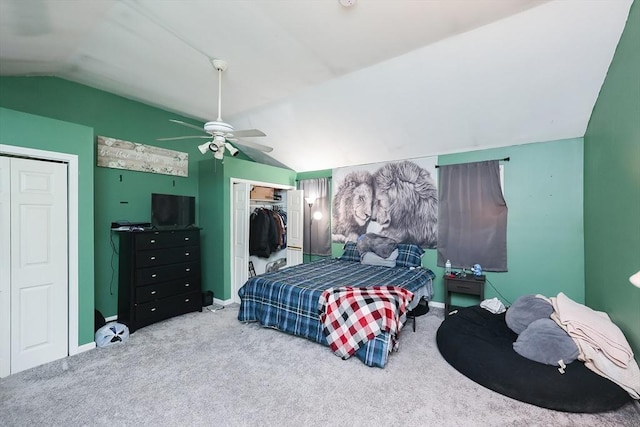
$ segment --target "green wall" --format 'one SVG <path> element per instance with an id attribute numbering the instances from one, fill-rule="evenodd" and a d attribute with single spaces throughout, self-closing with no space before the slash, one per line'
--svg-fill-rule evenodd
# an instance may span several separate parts
<path id="1" fill-rule="evenodd" d="M 225 300 L 231 299 L 231 261 L 230 254 L 231 230 L 230 226 L 231 216 L 231 191 L 230 184 L 232 178 L 268 183 L 291 186 L 295 185 L 296 172 L 292 170 L 279 168 L 226 156 L 223 162 L 217 161 L 211 158 L 201 162 L 200 169 L 200 199 L 201 203 L 200 224 L 203 229 L 203 283 L 205 288 L 213 291 L 216 299 Z"/>
<path id="2" fill-rule="evenodd" d="M 150 194 L 154 192 L 198 196 L 198 166 L 202 156 L 193 140 L 182 141 L 158 142 L 156 138 L 183 135 L 187 129 L 169 122 L 171 117 L 199 124 L 184 117 L 99 90 L 60 79 L 44 77 L 0 77 L 0 106 L 86 126 L 89 130 L 82 140 L 60 137 L 55 132 L 41 131 L 37 133 L 38 137 L 25 138 L 23 145 L 36 148 L 42 146 L 69 152 L 81 152 L 81 160 L 86 172 L 81 179 L 82 187 L 91 186 L 91 194 L 80 201 L 86 207 L 81 221 L 91 221 L 91 226 L 83 228 L 83 236 L 90 236 L 94 246 L 90 251 L 86 245 L 80 249 L 83 257 L 95 258 L 95 273 L 89 278 L 85 273 L 82 287 L 95 288 L 95 307 L 107 317 L 117 314 L 117 289 L 118 259 L 112 248 L 112 241 L 117 248 L 118 236 L 110 231 L 111 222 L 118 220 L 141 221 L 150 222 Z M 95 167 L 96 135 L 102 135 L 189 153 L 189 174 L 187 178 L 148 173 Z M 93 301 L 89 301 L 90 309 L 82 310 L 87 315 L 82 318 L 82 325 L 86 324 L 86 330 L 93 329 Z M 93 341 L 93 330 L 90 336 L 87 332 L 81 337 L 82 343 Z M 57 147 L 48 142 L 53 138 L 60 141 Z"/>
<path id="3" fill-rule="evenodd" d="M 507 251 L 508 273 L 486 273 L 488 281 L 485 294 L 487 298 L 498 297 L 506 303 L 513 302 L 519 295 L 539 293 L 548 296 L 555 296 L 561 291 L 577 302 L 584 303 L 584 259 L 583 208 L 583 139 L 571 139 L 520 145 L 503 148 L 440 156 L 437 163 L 442 165 L 509 157 L 510 161 L 502 163 L 504 171 L 504 193 L 508 209 L 507 238 Z M 444 297 L 442 279 L 438 278 L 437 300 L 442 301 Z M 437 257 L 435 249 L 427 252 L 429 265 L 435 265 Z M 439 269 L 439 276 L 443 275 L 443 269 Z M 500 298 L 500 293 L 506 300 Z"/>
<path id="4" fill-rule="evenodd" d="M 94 166 L 93 132 L 91 128 L 23 113 L 0 107 L 0 144 L 71 154 L 78 156 L 78 295 L 78 346 L 94 341 L 93 321 L 94 289 L 94 207 L 93 199 L 94 191 Z"/>
<path id="5" fill-rule="evenodd" d="M 594 109 L 585 136 L 585 229 L 586 303 L 594 309 L 607 312 L 625 334 L 634 351 L 636 360 L 640 361 L 640 289 L 633 287 L 627 279 L 640 269 L 640 7 L 637 1 L 632 4 L 628 20 Z"/>
<path id="6" fill-rule="evenodd" d="M 242 152 L 238 157 L 225 157 L 224 162 L 216 161 L 209 155 L 203 157 L 192 140 L 160 142 L 156 138 L 185 135 L 184 128 L 169 122 L 172 117 L 198 125 L 202 124 L 176 114 L 108 93 L 61 79 L 45 77 L 0 77 L 0 106 L 41 116 L 26 124 L 17 119 L 22 116 L 18 111 L 4 110 L 3 121 L 12 125 L 3 127 L 3 135 L 13 128 L 25 127 L 25 135 L 11 144 L 80 154 L 82 169 L 81 186 L 89 192 L 82 199 L 82 222 L 92 221 L 82 229 L 83 245 L 80 249 L 82 258 L 82 287 L 92 293 L 81 293 L 81 344 L 93 341 L 93 305 L 107 317 L 117 315 L 117 293 L 118 259 L 113 247 L 118 248 L 118 234 L 110 231 L 111 222 L 119 220 L 150 222 L 150 193 L 164 193 L 197 196 L 197 224 L 202 227 L 203 277 L 203 289 L 214 291 L 216 297 L 225 300 L 230 298 L 230 259 L 229 246 L 230 236 L 229 185 L 230 177 L 295 186 L 295 172 L 251 162 Z M 96 140 L 98 134 L 189 153 L 189 174 L 187 178 L 99 167 L 95 166 Z M 84 139 L 80 140 L 45 126 L 41 131 L 37 124 L 53 122 L 44 117 L 65 121 L 60 126 L 66 125 L 73 129 L 76 123 L 84 126 Z M 56 135 L 55 141 L 61 141 L 58 146 L 41 135 Z"/>

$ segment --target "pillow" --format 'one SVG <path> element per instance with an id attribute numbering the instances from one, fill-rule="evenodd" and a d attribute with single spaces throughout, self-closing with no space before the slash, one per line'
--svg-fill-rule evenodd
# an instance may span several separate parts
<path id="1" fill-rule="evenodd" d="M 372 252 L 382 258 L 388 258 L 397 246 L 397 242 L 390 238 L 371 233 L 366 233 L 368 234 L 362 235 L 358 238 L 356 246 L 359 252 L 364 254 L 366 252 Z"/>
<path id="2" fill-rule="evenodd" d="M 338 259 L 345 261 L 360 262 L 360 254 L 357 249 L 355 242 L 346 242 L 344 248 L 343 255 Z"/>
<path id="3" fill-rule="evenodd" d="M 554 366 L 558 366 L 560 359 L 565 364 L 571 363 L 577 359 L 579 352 L 578 347 L 568 333 L 551 319 L 539 319 L 532 322 L 518 337 L 516 341 L 513 345 L 514 350 L 523 357 L 541 363 Z"/>
<path id="4" fill-rule="evenodd" d="M 397 245 L 398 255 L 396 262 L 396 266 L 403 267 L 421 267 L 421 258 L 425 251 L 417 245 L 401 243 Z"/>
<path id="5" fill-rule="evenodd" d="M 516 300 L 507 311 L 505 315 L 505 320 L 508 327 L 517 334 L 523 332 L 532 322 L 536 320 L 550 317 L 554 310 L 550 302 L 543 298 L 538 297 L 535 295 L 523 295 Z"/>
<path id="6" fill-rule="evenodd" d="M 398 255 L 398 251 L 397 249 L 392 252 L 390 256 L 386 258 L 382 258 L 373 252 L 365 252 L 362 257 L 361 262 L 363 264 L 380 266 L 389 267 L 396 267 L 396 259 Z"/>

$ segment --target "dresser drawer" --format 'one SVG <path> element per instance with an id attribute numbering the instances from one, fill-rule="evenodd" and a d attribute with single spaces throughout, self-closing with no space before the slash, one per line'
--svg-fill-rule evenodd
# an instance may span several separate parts
<path id="1" fill-rule="evenodd" d="M 199 277 L 191 276 L 191 277 L 172 281 L 135 287 L 135 302 L 139 304 L 144 303 L 177 295 L 189 293 L 200 289 L 200 281 Z"/>
<path id="2" fill-rule="evenodd" d="M 200 262 L 191 262 L 189 263 L 184 263 L 145 268 L 136 269 L 136 280 L 135 285 L 138 286 L 155 283 L 159 283 L 182 278 L 200 277 Z"/>
<path id="3" fill-rule="evenodd" d="M 148 324 L 153 322 L 189 312 L 200 310 L 202 305 L 202 297 L 200 292 L 193 293 L 172 297 L 137 305 L 135 311 L 137 321 Z"/>
<path id="4" fill-rule="evenodd" d="M 447 290 L 450 292 L 462 293 L 478 295 L 484 283 L 481 282 L 465 281 L 447 280 Z"/>
<path id="5" fill-rule="evenodd" d="M 182 247 L 162 248 L 156 248 L 148 250 L 140 251 L 136 254 L 136 267 L 147 267 L 170 264 L 200 261 L 200 250 L 199 246 L 180 246 Z"/>
<path id="6" fill-rule="evenodd" d="M 195 229 L 196 230 L 185 230 L 163 231 L 159 231 L 147 233 L 142 233 L 135 236 L 135 246 L 137 250 L 142 250 L 156 248 L 160 248 L 180 246 L 199 246 L 199 230 Z"/>

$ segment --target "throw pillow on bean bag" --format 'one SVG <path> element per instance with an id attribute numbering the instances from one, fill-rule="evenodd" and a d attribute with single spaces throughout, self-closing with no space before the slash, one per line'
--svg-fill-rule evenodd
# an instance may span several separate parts
<path id="1" fill-rule="evenodd" d="M 579 354 L 578 347 L 568 333 L 552 320 L 547 318 L 535 320 L 521 333 L 513 344 L 514 350 L 523 357 L 541 363 L 554 366 L 558 366 L 561 359 L 564 364 L 569 364 L 576 360 Z"/>
<path id="2" fill-rule="evenodd" d="M 525 295 L 518 298 L 507 311 L 505 317 L 506 324 L 511 330 L 517 334 L 521 333 L 533 322 L 539 319 L 548 319 L 554 310 L 550 302 L 544 298 L 533 295 Z"/>

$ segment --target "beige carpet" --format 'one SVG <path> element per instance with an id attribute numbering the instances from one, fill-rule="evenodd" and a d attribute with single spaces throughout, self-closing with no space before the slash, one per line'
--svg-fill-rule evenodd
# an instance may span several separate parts
<path id="1" fill-rule="evenodd" d="M 87 352 L 23 372 L 0 380 L 0 426 L 48 425 L 59 426 L 97 425 L 103 426 L 152 425 L 180 426 L 189 425 L 227 426 L 319 426 L 332 425 L 359 426 L 382 425 L 445 426 L 638 426 L 640 419 L 638 405 L 630 404 L 614 412 L 598 414 L 575 414 L 552 411 L 516 401 L 484 388 L 461 375 L 440 356 L 435 341 L 436 331 L 442 320 L 442 310 L 433 309 L 430 313 L 417 319 L 417 332 L 412 332 L 410 323 L 401 333 L 399 352 L 392 354 L 386 369 L 368 367 L 355 358 L 345 361 L 333 355 L 327 347 L 273 330 L 237 322 L 237 307 L 229 307 L 214 313 L 207 311 L 185 315 L 138 330 L 126 343 Z"/>

